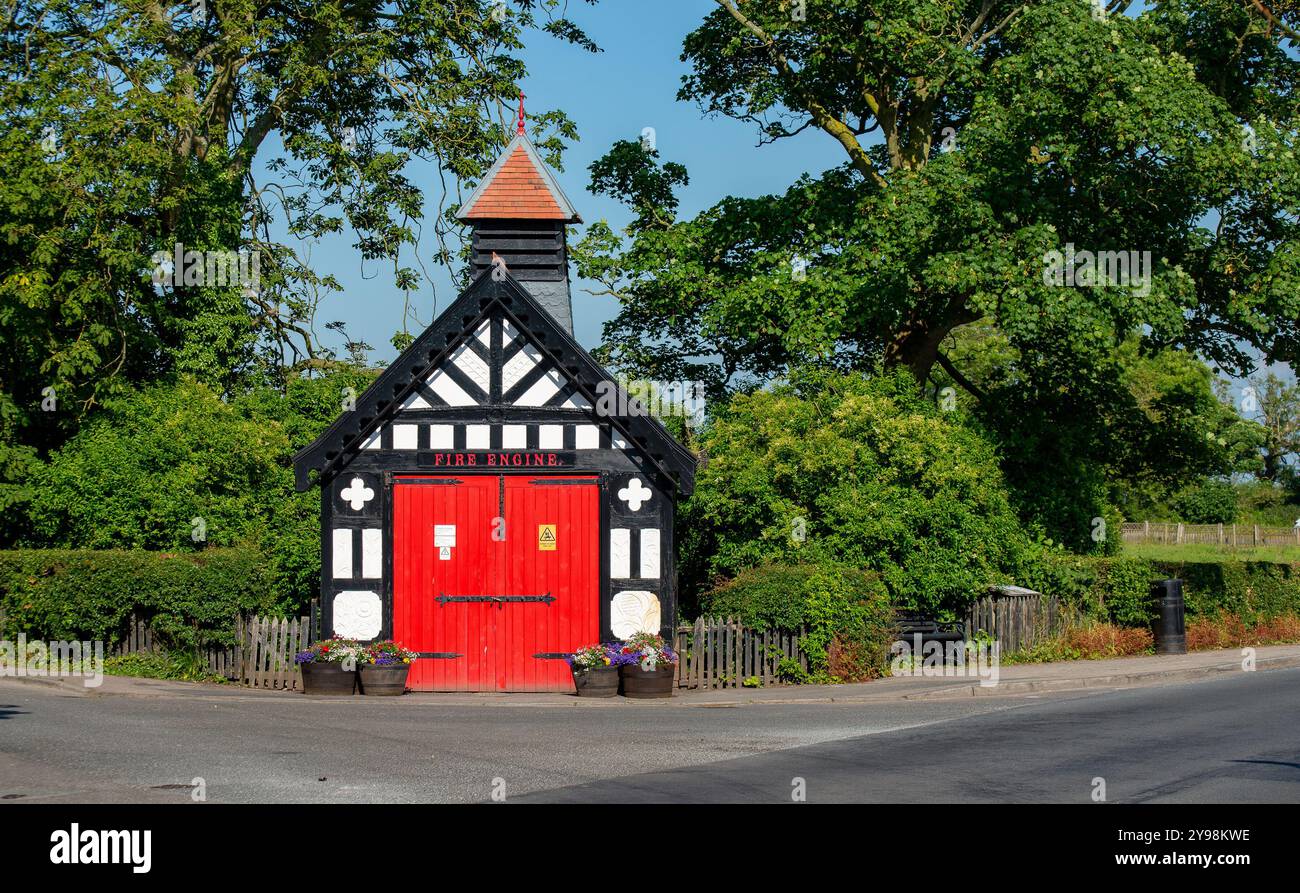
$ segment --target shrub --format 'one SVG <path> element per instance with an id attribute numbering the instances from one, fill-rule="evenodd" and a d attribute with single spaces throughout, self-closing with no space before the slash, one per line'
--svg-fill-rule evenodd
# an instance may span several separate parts
<path id="1" fill-rule="evenodd" d="M 743 572 L 705 594 L 702 603 L 706 614 L 734 616 L 751 628 L 793 631 L 808 627 L 799 645 L 808 657 L 810 678 L 821 681 L 857 681 L 882 675 L 887 662 L 889 645 L 894 637 L 894 617 L 888 596 L 877 575 L 853 567 L 833 564 L 815 565 L 766 564 Z"/>
<path id="2" fill-rule="evenodd" d="M 1231 523 L 1236 520 L 1238 509 L 1238 491 L 1229 480 L 1209 479 L 1196 486 L 1183 491 L 1175 501 L 1175 507 L 1183 521 L 1194 524 L 1206 524 Z"/>
<path id="3" fill-rule="evenodd" d="M 1186 636 L 1188 650 L 1221 649 L 1273 644 L 1300 642 L 1300 614 L 1284 614 L 1250 624 L 1236 614 L 1223 614 L 1216 617 L 1203 617 L 1190 620 L 1187 625 Z"/>
<path id="4" fill-rule="evenodd" d="M 1045 563 L 1031 584 L 1045 593 L 1056 594 L 1088 618 L 1130 626 L 1148 626 L 1155 618 L 1156 605 L 1149 595 L 1150 584 L 1157 579 L 1176 578 L 1184 580 L 1185 607 L 1188 617 L 1213 616 L 1226 612 L 1239 615 L 1248 623 L 1286 614 L 1300 614 L 1300 565 L 1275 562 L 1218 561 L 1214 562 L 1179 562 L 1155 561 L 1128 556 L 1108 557 L 1057 556 Z"/>
<path id="5" fill-rule="evenodd" d="M 60 640 L 85 639 L 113 642 L 119 638 L 133 612 L 149 620 L 154 630 L 171 646 L 190 651 L 207 642 L 233 644 L 233 620 L 238 612 L 282 609 L 271 596 L 265 559 L 255 549 L 212 549 L 193 555 L 138 551 L 98 550 L 30 550 L 0 551 L 0 613 L 4 620 L 3 635 L 12 637 L 25 632 L 29 637 Z"/>
<path id="6" fill-rule="evenodd" d="M 913 380 L 905 373 L 872 376 L 805 374 L 794 384 L 737 396 L 716 415 L 701 438 L 709 461 L 701 468 L 693 497 L 682 507 L 683 567 L 688 589 L 707 590 L 710 581 L 733 576 L 764 563 L 835 563 L 875 571 L 897 605 L 954 618 L 991 583 L 1020 582 L 1041 552 L 1012 511 L 992 446 L 977 432 L 922 399 Z"/>

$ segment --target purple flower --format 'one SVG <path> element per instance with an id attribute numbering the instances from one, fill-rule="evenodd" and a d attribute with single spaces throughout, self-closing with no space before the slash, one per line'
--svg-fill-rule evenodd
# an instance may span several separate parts
<path id="1" fill-rule="evenodd" d="M 308 650 L 299 652 L 295 655 L 295 663 L 300 664 L 312 662 L 314 659 L 314 655 L 312 651 Z"/>

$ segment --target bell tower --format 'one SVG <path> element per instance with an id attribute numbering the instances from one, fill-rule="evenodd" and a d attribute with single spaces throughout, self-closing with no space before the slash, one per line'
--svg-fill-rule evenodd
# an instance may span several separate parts
<path id="1" fill-rule="evenodd" d="M 526 135 L 523 101 L 525 97 L 521 91 L 516 134 L 474 191 L 465 199 L 458 217 L 472 227 L 472 271 L 474 276 L 492 267 L 495 256 L 567 333 L 573 334 L 565 225 L 582 221 Z"/>

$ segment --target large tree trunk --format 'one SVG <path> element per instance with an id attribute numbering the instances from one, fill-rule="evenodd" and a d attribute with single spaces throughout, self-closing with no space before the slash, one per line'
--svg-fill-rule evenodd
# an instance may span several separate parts
<path id="1" fill-rule="evenodd" d="M 979 317 L 970 312 L 962 301 L 956 301 L 939 320 L 911 317 L 893 337 L 886 347 L 883 360 L 886 367 L 904 366 L 910 371 L 919 383 L 924 384 L 937 360 L 942 342 L 957 327 L 974 321 Z"/>

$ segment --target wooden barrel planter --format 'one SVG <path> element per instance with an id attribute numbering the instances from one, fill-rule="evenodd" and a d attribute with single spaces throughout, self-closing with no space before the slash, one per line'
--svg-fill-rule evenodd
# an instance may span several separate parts
<path id="1" fill-rule="evenodd" d="M 369 696 L 399 696 L 404 694 L 410 665 L 403 663 L 387 665 L 365 664 L 360 667 L 360 685 L 362 694 Z"/>
<path id="2" fill-rule="evenodd" d="M 352 695 L 355 691 L 358 676 L 354 670 L 345 670 L 341 662 L 307 662 L 300 665 L 303 681 L 304 693 L 310 695 Z"/>
<path id="3" fill-rule="evenodd" d="M 619 690 L 620 672 L 618 667 L 611 666 L 594 668 L 586 670 L 573 670 L 573 678 L 578 697 L 615 697 Z"/>
<path id="4" fill-rule="evenodd" d="M 623 695 L 628 698 L 639 699 L 668 698 L 672 696 L 675 680 L 675 664 L 662 664 L 652 670 L 644 670 L 638 665 L 625 665 L 619 668 Z"/>

